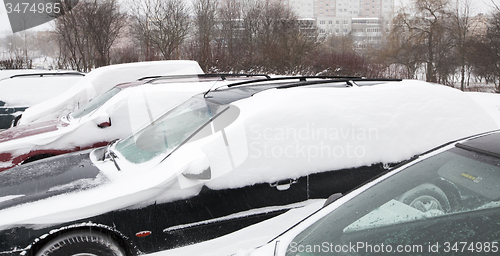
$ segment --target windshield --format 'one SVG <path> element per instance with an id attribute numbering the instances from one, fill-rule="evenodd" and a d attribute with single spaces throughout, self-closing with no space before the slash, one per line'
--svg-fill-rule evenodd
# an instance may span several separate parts
<path id="1" fill-rule="evenodd" d="M 119 92 L 122 90 L 118 87 L 114 87 L 103 94 L 95 98 L 85 105 L 84 107 L 77 110 L 70 114 L 71 118 L 77 119 L 82 117 L 92 112 L 97 109 L 105 103 L 111 98 Z"/>
<path id="2" fill-rule="evenodd" d="M 179 105 L 139 132 L 115 144 L 115 150 L 125 157 L 129 162 L 136 163 L 140 163 L 148 161 L 158 156 L 166 157 L 178 146 L 201 128 L 222 109 L 221 105 L 208 101 L 201 97 L 194 97 Z"/>
<path id="3" fill-rule="evenodd" d="M 297 236 L 288 246 L 286 255 L 367 255 L 384 252 L 417 253 L 421 255 L 434 255 L 438 252 L 469 253 L 498 250 L 498 241 L 500 226 L 500 161 L 495 158 L 477 154 L 470 151 L 455 148 L 436 155 L 407 168 L 366 190 L 313 224 Z"/>

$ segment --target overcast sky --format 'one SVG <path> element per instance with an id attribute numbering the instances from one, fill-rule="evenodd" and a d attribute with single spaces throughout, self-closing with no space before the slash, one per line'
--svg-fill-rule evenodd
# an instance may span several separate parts
<path id="1" fill-rule="evenodd" d="M 12 31 L 10 27 L 10 23 L 7 16 L 5 8 L 4 1 L 0 0 L 0 38 L 4 36 L 12 33 Z M 491 10 L 491 6 L 494 6 L 491 4 L 491 0 L 471 0 L 473 4 L 477 8 L 476 12 L 480 12 L 487 13 Z M 397 9 L 401 4 L 401 2 L 407 2 L 411 0 L 395 0 L 396 6 Z M 46 25 L 41 28 L 45 29 L 50 29 L 50 26 Z M 500 0 L 492 0 L 496 3 L 500 5 Z M 40 26 L 33 28 L 35 30 L 40 30 Z"/>

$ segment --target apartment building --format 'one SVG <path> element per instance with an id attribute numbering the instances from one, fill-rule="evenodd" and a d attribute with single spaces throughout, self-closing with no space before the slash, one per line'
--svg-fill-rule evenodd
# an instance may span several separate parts
<path id="1" fill-rule="evenodd" d="M 292 10 L 296 12 L 300 19 L 310 18 L 315 20 L 320 34 L 327 35 L 335 35 L 339 36 L 352 34 L 358 48 L 365 48 L 371 45 L 376 45 L 382 43 L 382 39 L 385 33 L 389 32 L 391 26 L 394 13 L 394 0 L 287 0 L 282 3 L 288 4 Z"/>

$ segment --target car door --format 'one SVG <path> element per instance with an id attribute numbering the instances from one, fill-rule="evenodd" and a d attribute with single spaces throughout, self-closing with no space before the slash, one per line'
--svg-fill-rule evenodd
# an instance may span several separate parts
<path id="1" fill-rule="evenodd" d="M 244 168 L 246 151 L 242 150 L 245 139 L 243 135 L 228 131 L 225 128 L 236 120 L 239 114 L 239 108 L 230 105 L 222 114 L 209 123 L 194 136 L 190 140 L 197 140 L 215 133 L 216 137 L 206 148 L 205 153 L 209 159 L 218 158 L 210 163 L 211 175 L 209 179 L 205 177 L 199 178 L 201 189 L 199 193 L 195 196 L 181 200 L 157 205 L 157 213 L 159 225 L 163 230 L 158 230 L 159 242 L 165 249 L 218 237 L 283 213 L 289 209 L 301 206 L 293 204 L 307 200 L 307 177 L 296 179 L 286 179 L 269 182 L 259 182 L 251 185 L 220 188 L 212 182 L 231 183 L 231 180 L 245 179 L 251 171 L 251 168 Z M 188 179 L 196 181 L 197 177 L 192 177 Z"/>

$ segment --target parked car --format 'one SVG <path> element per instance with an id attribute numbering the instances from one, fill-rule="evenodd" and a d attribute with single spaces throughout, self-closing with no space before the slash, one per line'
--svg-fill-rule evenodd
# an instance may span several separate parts
<path id="1" fill-rule="evenodd" d="M 136 133 L 102 148 L 48 158 L 0 172 L 0 253 L 7 255 L 75 255 L 80 254 L 107 255 L 135 255 L 160 251 L 217 237 L 280 214 L 299 206 L 308 199 L 328 197 L 331 193 L 346 193 L 369 179 L 386 171 L 387 164 L 404 160 L 455 137 L 490 129 L 497 126 L 468 96 L 452 88 L 415 81 L 351 79 L 324 79 L 299 77 L 237 83 L 217 88 L 195 96 L 179 105 Z"/>
<path id="2" fill-rule="evenodd" d="M 500 181 L 500 131 L 495 131 L 459 141 L 452 142 L 420 156 L 416 159 L 397 168 L 357 189 L 343 196 L 335 195 L 324 207 L 266 245 L 254 251 L 251 255 L 371 255 L 377 253 L 390 253 L 428 255 L 444 254 L 475 255 L 479 254 L 496 255 L 500 249 L 498 231 L 500 227 L 500 189 L 498 185 Z"/>
<path id="3" fill-rule="evenodd" d="M 142 77 L 155 76 L 184 75 L 203 74 L 203 71 L 196 61 L 185 60 L 168 60 L 164 61 L 154 61 L 131 63 L 112 65 L 97 68 L 91 71 L 81 80 L 63 93 L 53 98 L 49 101 L 45 101 L 35 105 L 26 110 L 18 122 L 20 124 L 25 124 L 50 120 L 58 118 L 76 110 L 85 105 L 94 98 L 104 93 L 116 85 L 122 83 L 134 81 Z"/>
<path id="4" fill-rule="evenodd" d="M 0 133 L 0 172 L 18 165 L 49 157 L 66 153 L 104 146 L 110 142 L 127 136 L 155 120 L 162 114 L 175 106 L 188 99 L 195 94 L 209 90 L 214 85 L 219 86 L 237 81 L 246 81 L 250 79 L 266 78 L 262 75 L 209 74 L 209 75 L 173 76 L 148 78 L 144 78 L 140 81 L 121 84 L 95 98 L 83 107 L 58 119 L 21 125 L 11 128 Z"/>
<path id="5" fill-rule="evenodd" d="M 14 119 L 22 114 L 25 109 L 39 103 L 57 96 L 67 90 L 85 76 L 84 73 L 69 71 L 39 71 L 35 72 L 31 71 L 26 73 L 26 70 L 11 72 L 3 70 L 0 75 L 6 73 L 10 75 L 0 79 L 0 130 L 6 129 L 12 126 Z"/>

